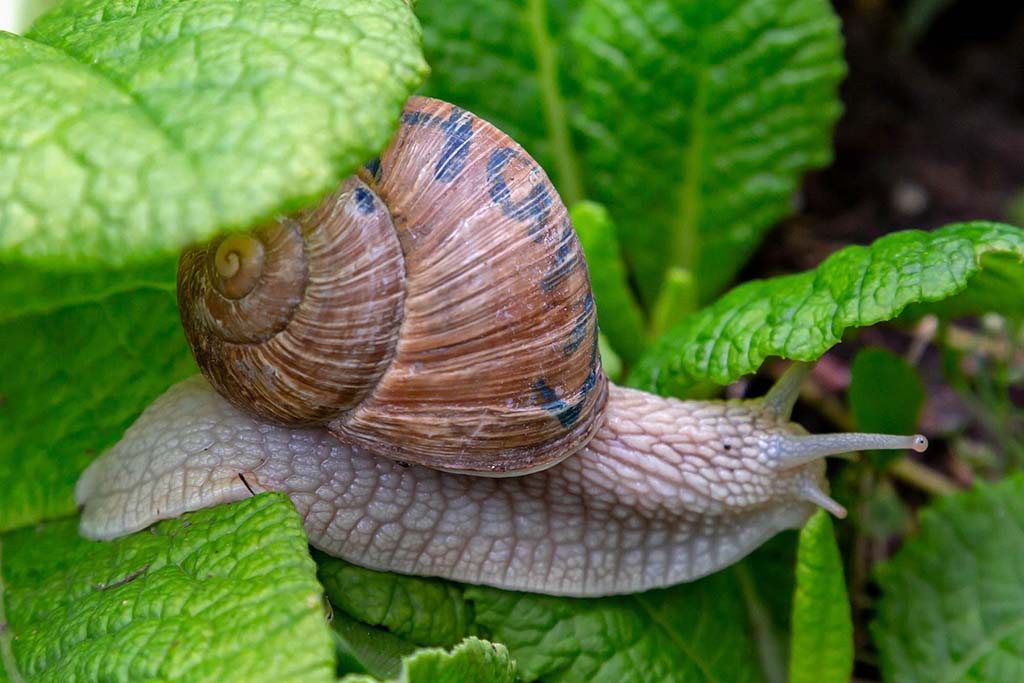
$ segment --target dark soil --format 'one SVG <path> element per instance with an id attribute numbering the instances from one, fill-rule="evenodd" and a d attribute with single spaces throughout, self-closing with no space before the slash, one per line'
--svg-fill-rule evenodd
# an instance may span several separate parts
<path id="1" fill-rule="evenodd" d="M 903 30 L 906 8 L 881 1 L 835 2 L 842 18 L 849 72 L 840 92 L 846 110 L 836 129 L 834 164 L 806 178 L 800 213 L 780 226 L 772 239 L 766 241 L 742 278 L 803 270 L 813 267 L 832 251 L 848 244 L 865 244 L 888 232 L 907 228 L 930 229 L 952 222 L 978 219 L 1009 220 L 1010 203 L 1024 191 L 1024 4 L 958 1 L 936 16 L 918 40 L 909 43 Z"/>

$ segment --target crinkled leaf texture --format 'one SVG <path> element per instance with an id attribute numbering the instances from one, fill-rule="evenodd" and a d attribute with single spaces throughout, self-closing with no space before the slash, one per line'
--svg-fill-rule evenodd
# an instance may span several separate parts
<path id="1" fill-rule="evenodd" d="M 403 101 L 424 74 L 417 23 L 403 0 L 216 0 L 146 0 L 130 3 L 86 0 L 65 3 L 39 20 L 26 38 L 0 32 L 0 261 L 0 333 L 5 350 L 0 363 L 0 513 L 0 531 L 73 511 L 71 491 L 76 474 L 97 454 L 117 440 L 134 417 L 162 391 L 194 370 L 181 332 L 173 294 L 176 251 L 184 243 L 219 230 L 246 225 L 317 197 L 383 145 L 396 125 Z"/>
<path id="2" fill-rule="evenodd" d="M 580 85 L 580 115 L 576 123 L 582 139 L 591 196 L 611 207 L 643 294 L 651 302 L 670 263 L 693 271 L 705 300 L 727 284 L 768 228 L 789 211 L 802 172 L 830 161 L 832 128 L 840 112 L 837 89 L 844 72 L 838 20 L 827 0 L 745 0 L 741 1 L 659 0 L 637 3 L 620 0 L 590 0 L 583 5 L 572 32 L 574 73 Z"/>
<path id="3" fill-rule="evenodd" d="M 693 270 L 706 300 L 727 283 L 767 229 L 789 210 L 801 173 L 831 159 L 831 129 L 841 110 L 836 88 L 844 72 L 838 19 L 826 0 L 742 0 L 738 2 L 699 0 L 587 0 L 574 4 L 558 0 L 473 0 L 455 4 L 439 0 L 420 0 L 416 9 L 423 22 L 427 55 L 435 68 L 426 92 L 454 101 L 495 122 L 536 155 L 570 205 L 585 196 L 602 202 L 610 208 L 645 301 L 652 306 L 668 264 Z"/>
<path id="4" fill-rule="evenodd" d="M 320 553 L 316 553 L 319 577 L 331 602 L 336 607 L 334 627 L 339 638 L 338 649 L 343 653 L 342 666 L 351 663 L 381 679 L 398 679 L 402 681 L 474 681 L 499 683 L 514 678 L 515 667 L 506 649 L 469 636 L 476 633 L 472 604 L 466 600 L 462 584 L 432 578 L 402 575 L 366 569 Z M 455 647 L 450 656 L 439 649 L 419 650 L 399 661 L 395 658 L 418 645 Z M 343 681 L 365 681 L 368 677 L 350 676 Z M 377 628 L 358 629 L 365 623 Z"/>
<path id="5" fill-rule="evenodd" d="M 232 228 L 244 228 L 319 198 L 384 145 L 397 125 L 403 102 L 425 74 L 418 24 L 404 0 L 139 0 L 78 0 L 64 3 L 38 20 L 24 37 L 0 32 L 0 258 L 54 264 L 122 264 L 176 251 L 186 244 Z"/>
<path id="6" fill-rule="evenodd" d="M 747 613 L 735 577 L 729 572 L 720 572 L 697 582 L 645 593 L 597 599 L 564 599 L 478 587 L 466 588 L 466 597 L 474 602 L 478 623 L 496 640 L 507 645 L 518 663 L 523 679 L 559 682 L 621 683 L 625 682 L 682 683 L 729 681 L 737 683 L 762 680 L 753 645 L 747 630 Z"/>
<path id="7" fill-rule="evenodd" d="M 1024 287 L 1024 230 L 1007 225 L 987 222 L 953 224 L 932 232 L 904 231 L 884 236 L 868 247 L 850 246 L 830 256 L 813 271 L 742 284 L 666 333 L 637 366 L 629 381 L 632 385 L 664 393 L 681 393 L 694 383 L 709 379 L 722 385 L 755 371 L 769 355 L 802 360 L 814 360 L 839 341 L 845 329 L 866 326 L 897 317 L 910 304 L 939 301 L 964 292 L 970 293 L 970 283 L 990 255 L 998 255 L 1000 264 Z M 973 298 L 974 304 L 1000 311 L 1002 301 Z"/>
<path id="8" fill-rule="evenodd" d="M 62 280 L 60 296 L 77 303 L 52 310 L 26 302 L 30 299 L 15 297 L 28 311 L 0 323 L 4 352 L 0 356 L 0 495 L 0 531 L 30 524 L 40 520 L 74 513 L 73 486 L 81 470 L 104 449 L 116 442 L 139 413 L 171 384 L 196 371 L 181 329 L 173 289 L 146 286 L 122 291 L 111 280 L 112 293 L 103 290 L 101 278 L 78 281 Z M 87 285 L 98 285 L 92 292 Z"/>
<path id="9" fill-rule="evenodd" d="M 843 563 L 835 539 L 831 519 L 825 510 L 818 510 L 800 532 L 796 574 L 797 583 L 793 606 L 790 658 L 790 683 L 846 683 L 850 681 L 853 668 L 853 630 L 850 605 L 843 573 Z"/>
<path id="10" fill-rule="evenodd" d="M 398 683 L 513 683 L 516 679 L 516 665 L 504 646 L 475 638 L 468 638 L 453 649 L 450 653 L 438 648 L 420 650 L 404 658 L 401 675 L 387 680 Z M 357 674 L 343 677 L 340 683 L 373 683 L 381 679 L 365 675 Z"/>
<path id="11" fill-rule="evenodd" d="M 464 598 L 461 584 L 432 578 L 418 577 L 369 570 L 321 553 L 316 553 L 319 578 L 332 604 L 364 623 L 384 628 L 405 640 L 421 645 L 449 647 L 472 633 L 473 610 Z"/>
<path id="12" fill-rule="evenodd" d="M 1018 474 L 996 484 L 979 483 L 973 490 L 945 497 L 921 514 L 920 534 L 908 540 L 891 560 L 877 568 L 877 578 L 882 594 L 872 632 L 880 653 L 885 680 L 903 683 L 999 683 L 1024 680 L 1024 517 L 1024 476 Z"/>
<path id="13" fill-rule="evenodd" d="M 641 594 L 595 599 L 570 599 L 470 586 L 421 577 L 399 576 L 366 569 L 319 555 L 320 575 L 335 606 L 361 621 L 378 625 L 409 640 L 425 643 L 454 639 L 479 633 L 506 645 L 517 662 L 522 679 L 549 682 L 586 680 L 592 683 L 622 683 L 690 681 L 759 681 L 760 675 L 753 641 L 749 637 L 747 614 L 738 584 L 732 572 L 722 572 L 690 584 Z"/>
<path id="14" fill-rule="evenodd" d="M 265 494 L 234 504 L 192 513 L 111 543 L 92 543 L 77 536 L 77 519 L 68 519 L 10 533 L 0 538 L 0 612 L 5 612 L 8 628 L 0 630 L 0 658 L 11 681 L 69 683 L 157 681 L 324 682 L 335 680 L 332 641 L 323 610 L 322 595 L 299 516 L 285 495 Z"/>

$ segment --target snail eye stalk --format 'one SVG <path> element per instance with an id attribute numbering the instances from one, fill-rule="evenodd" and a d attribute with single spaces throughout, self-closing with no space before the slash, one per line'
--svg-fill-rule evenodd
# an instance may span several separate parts
<path id="1" fill-rule="evenodd" d="M 865 450 L 899 450 L 908 449 L 923 453 L 928 444 L 926 437 L 919 434 L 909 436 L 871 433 L 837 433 L 833 434 L 791 435 L 772 435 L 769 442 L 769 455 L 781 470 L 800 466 L 825 457 Z"/>
<path id="2" fill-rule="evenodd" d="M 769 460 L 777 469 L 782 471 L 803 466 L 829 456 L 835 456 L 863 450 L 899 450 L 908 449 L 923 453 L 929 443 L 923 435 L 900 435 L 852 432 L 828 434 L 774 434 L 768 437 L 766 451 Z M 799 394 L 800 386 L 811 370 L 812 365 L 808 363 L 794 362 L 760 401 L 767 411 L 781 421 L 788 421 Z M 820 489 L 812 479 L 803 479 L 800 485 L 799 496 L 806 501 L 814 503 L 839 518 L 844 518 L 847 513 L 846 509 Z"/>
<path id="3" fill-rule="evenodd" d="M 798 435 L 792 434 L 775 434 L 768 438 L 767 454 L 779 469 L 787 469 L 801 466 L 828 456 L 840 455 L 863 450 L 899 450 L 908 449 L 923 453 L 929 443 L 923 435 L 900 435 L 852 432 L 848 433 Z M 780 420 L 788 420 L 799 394 L 800 386 L 811 370 L 812 364 L 797 362 L 791 365 L 761 400 L 766 410 Z"/>

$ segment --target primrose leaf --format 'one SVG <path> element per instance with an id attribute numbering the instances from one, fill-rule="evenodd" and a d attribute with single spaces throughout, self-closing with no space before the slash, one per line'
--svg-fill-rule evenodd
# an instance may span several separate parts
<path id="1" fill-rule="evenodd" d="M 615 682 L 664 681 L 755 681 L 761 678 L 749 633 L 746 607 L 733 572 L 723 572 L 694 583 L 642 594 L 595 599 L 562 598 L 472 586 L 421 577 L 395 575 L 361 568 L 317 553 L 321 579 L 336 610 L 381 627 L 407 640 L 412 632 L 421 642 L 450 640 L 452 633 L 471 634 L 479 630 L 505 645 L 519 664 L 522 680 Z M 756 563 L 754 572 L 779 565 L 786 576 L 761 575 L 761 583 L 771 587 L 791 585 L 792 561 L 788 565 Z M 451 614 L 463 611 L 459 628 L 453 629 Z M 358 656 L 363 667 L 368 668 L 365 655 Z M 779 591 L 769 587 L 767 598 Z"/>
<path id="2" fill-rule="evenodd" d="M 405 640 L 421 645 L 452 646 L 470 633 L 473 617 L 472 607 L 464 601 L 462 585 L 438 579 L 395 574 L 366 569 L 317 552 L 315 558 L 319 566 L 318 575 L 332 604 L 365 624 L 384 628 Z"/>
<path id="3" fill-rule="evenodd" d="M 454 4 L 438 0 L 420 0 L 416 8 L 423 23 L 426 52 L 434 70 L 425 91 L 455 102 L 494 122 L 532 153 L 546 169 L 568 205 L 588 196 L 608 205 L 648 308 L 653 307 L 665 272 L 672 265 L 696 274 L 704 300 L 725 285 L 774 221 L 790 211 L 800 174 L 831 159 L 831 129 L 839 114 L 838 83 L 844 73 L 838 19 L 826 0 L 772 1 L 654 0 L 642 3 L 619 0 L 589 0 L 573 5 L 560 0 L 473 0 Z"/>
<path id="4" fill-rule="evenodd" d="M 116 265 L 150 259 L 224 230 L 245 228 L 314 201 L 384 146 L 396 126 L 403 102 L 425 74 L 416 21 L 404 0 L 201 0 L 121 2 L 117 0 L 81 0 L 63 3 L 39 19 L 24 37 L 0 32 L 0 260 L 55 266 Z"/>
<path id="5" fill-rule="evenodd" d="M 387 680 L 399 683 L 463 683 L 471 681 L 475 683 L 514 683 L 516 679 L 516 664 L 504 646 L 471 637 L 456 646 L 450 653 L 438 648 L 422 649 L 403 659 L 402 674 Z M 342 677 L 341 683 L 374 683 L 380 679 L 364 675 L 355 674 Z"/>
<path id="6" fill-rule="evenodd" d="M 613 348 L 630 364 L 636 361 L 644 349 L 646 324 L 641 311 L 629 288 L 626 273 L 614 227 L 605 208 L 593 202 L 581 202 L 572 208 L 571 217 L 585 255 L 592 287 L 597 307 L 600 329 L 609 339 Z"/>
<path id="7" fill-rule="evenodd" d="M 94 304 L 117 295 L 142 290 L 164 291 L 174 298 L 176 289 L 177 257 L 164 257 L 116 269 L 68 270 L 33 266 L 22 264 L 4 264 L 0 278 L 0 324 L 20 317 L 52 313 L 62 308 Z"/>
<path id="8" fill-rule="evenodd" d="M 853 669 L 853 631 L 849 599 L 843 574 L 842 561 L 835 539 L 831 519 L 825 511 L 819 510 L 810 519 L 800 533 L 796 574 L 797 582 L 793 605 L 789 683 L 846 683 L 850 681 Z"/>
<path id="9" fill-rule="evenodd" d="M 1 538 L 0 594 L 7 621 L 7 655 L 0 660 L 11 681 L 76 683 L 172 680 L 267 683 L 334 681 L 333 647 L 322 606 L 322 598 L 300 518 L 285 495 L 265 494 L 231 505 L 200 511 L 107 544 L 80 539 L 75 518 L 9 533 Z"/>
<path id="10" fill-rule="evenodd" d="M 1014 253 L 990 252 L 981 255 L 981 269 L 972 280 L 970 287 L 958 295 L 940 301 L 908 306 L 907 316 L 916 318 L 924 314 L 934 314 L 945 317 L 952 317 L 985 311 L 996 310 L 1005 315 L 1020 317 L 1024 315 L 1024 297 L 1020 296 L 1024 283 L 1024 270 L 1020 266 L 1020 257 Z"/>
<path id="11" fill-rule="evenodd" d="M 867 432 L 898 434 L 909 434 L 915 431 L 925 398 L 925 388 L 915 368 L 900 357 L 886 350 L 877 348 L 865 348 L 858 352 L 851 366 L 851 381 L 848 391 L 850 407 L 858 429 Z M 899 452 L 887 451 L 872 451 L 871 460 L 877 466 L 884 466 L 903 456 Z M 878 392 L 878 386 L 886 386 L 885 392 Z"/>
<path id="12" fill-rule="evenodd" d="M 1024 581 L 1024 477 L 1018 474 L 996 484 L 979 483 L 973 490 L 945 497 L 921 514 L 920 533 L 909 539 L 891 560 L 877 567 L 877 579 L 883 595 L 878 604 L 878 615 L 871 630 L 880 652 L 884 680 L 908 683 L 998 682 L 1024 680 Z"/>
<path id="13" fill-rule="evenodd" d="M 571 57 L 563 54 L 567 46 L 564 40 L 573 4 L 568 0 L 469 0 L 454 3 L 445 0 L 418 0 L 415 10 L 423 25 L 425 52 L 433 72 L 424 87 L 426 94 L 453 102 L 488 120 L 523 146 L 543 166 L 567 204 L 571 205 L 583 198 L 579 167 L 571 136 L 569 116 L 570 101 L 565 89 L 569 81 L 562 64 L 571 64 Z"/>
<path id="14" fill-rule="evenodd" d="M 637 4 L 619 0 L 587 0 L 572 31 L 575 76 L 580 84 L 580 117 L 577 123 L 584 145 L 590 195 L 611 208 L 646 301 L 653 302 L 667 267 L 676 265 L 695 274 L 704 301 L 727 284 L 768 228 L 789 211 L 802 173 L 831 160 L 831 130 L 841 111 L 837 89 L 844 72 L 838 19 L 826 0 L 711 2 L 704 0 L 654 0 Z"/>
<path id="15" fill-rule="evenodd" d="M 348 673 L 364 673 L 381 678 L 393 678 L 399 676 L 402 670 L 402 658 L 416 651 L 416 644 L 406 641 L 387 631 L 375 628 L 356 620 L 340 610 L 334 610 L 331 622 L 332 631 L 335 638 L 335 648 L 338 659 L 338 671 Z"/>
<path id="16" fill-rule="evenodd" d="M 638 594 L 596 599 L 570 599 L 502 591 L 480 587 L 468 587 L 465 595 L 475 603 L 477 622 L 497 640 L 507 645 L 518 663 L 523 680 L 562 681 L 586 681 L 593 683 L 755 681 L 762 679 L 747 630 L 747 613 L 732 572 L 721 572 L 694 583 Z"/>
<path id="17" fill-rule="evenodd" d="M 997 223 L 975 222 L 949 225 L 933 232 L 903 231 L 880 238 L 869 247 L 853 246 L 834 253 L 813 271 L 742 284 L 666 333 L 639 363 L 630 378 L 631 385 L 665 393 L 680 393 L 701 379 L 725 384 L 756 370 L 769 355 L 808 361 L 815 360 L 840 340 L 845 329 L 870 325 L 894 318 L 912 303 L 939 301 L 970 289 L 972 279 L 987 261 L 982 256 L 1001 253 L 1000 263 L 1016 262 L 1016 274 L 1024 283 L 1024 230 Z M 998 310 L 999 302 L 983 302 Z"/>
<path id="18" fill-rule="evenodd" d="M 75 512 L 72 489 L 81 470 L 107 447 L 116 442 L 138 414 L 170 385 L 196 371 L 181 330 L 173 288 L 142 288 L 132 291 L 118 291 L 114 281 L 82 274 L 88 283 L 113 287 L 111 295 L 73 287 L 87 283 L 62 281 L 61 299 L 79 299 L 79 303 L 48 311 L 10 318 L 0 323 L 4 352 L 0 356 L 0 516 L 0 531 Z M 6 275 L 0 279 L 0 291 L 18 289 Z M 16 297 L 10 301 L 14 309 L 24 305 Z"/>

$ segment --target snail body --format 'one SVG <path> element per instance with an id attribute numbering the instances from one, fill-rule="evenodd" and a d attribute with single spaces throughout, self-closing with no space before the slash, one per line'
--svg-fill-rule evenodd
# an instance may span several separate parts
<path id="1" fill-rule="evenodd" d="M 810 435 L 788 419 L 807 365 L 795 365 L 764 398 L 742 401 L 680 401 L 613 386 L 602 373 L 597 346 L 597 317 L 584 260 L 564 207 L 543 173 L 522 148 L 485 122 L 447 103 L 412 97 L 390 148 L 315 209 L 249 234 L 228 236 L 184 253 L 179 270 L 179 303 L 187 336 L 204 377 L 185 380 L 156 401 L 116 445 L 88 468 L 75 488 L 85 536 L 106 539 L 140 529 L 162 518 L 270 490 L 287 492 L 303 516 L 311 545 L 367 567 L 561 595 L 600 595 L 643 590 L 697 578 L 733 562 L 782 529 L 801 526 L 818 504 L 841 516 L 845 511 L 825 494 L 824 456 L 866 448 L 924 448 L 924 438 L 866 434 Z"/>

